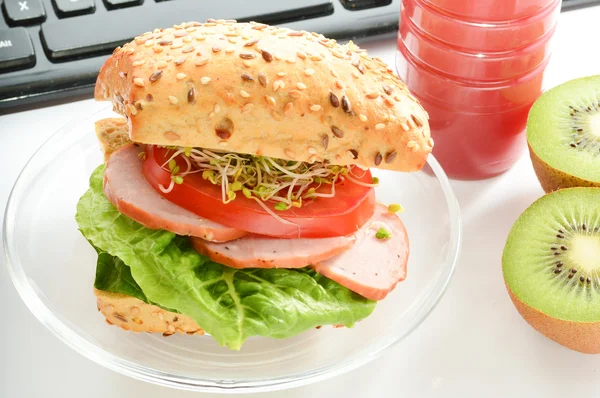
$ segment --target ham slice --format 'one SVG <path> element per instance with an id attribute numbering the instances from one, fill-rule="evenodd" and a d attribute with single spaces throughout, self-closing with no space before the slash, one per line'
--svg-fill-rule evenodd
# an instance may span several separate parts
<path id="1" fill-rule="evenodd" d="M 335 281 L 353 291 L 369 299 L 380 300 L 386 297 L 388 293 L 394 289 L 397 283 L 406 278 L 406 269 L 409 253 L 409 246 L 407 233 L 403 224 L 397 215 L 388 212 L 385 206 L 377 204 L 374 216 L 358 231 L 354 235 L 357 241 L 350 249 L 334 257 L 314 264 L 314 269 L 319 273 Z M 376 234 L 380 227 L 392 234 L 390 239 L 377 239 Z"/>
<path id="2" fill-rule="evenodd" d="M 247 234 L 247 232 L 234 229 L 200 217 L 174 204 L 163 197 L 150 186 L 143 176 L 142 171 L 142 160 L 139 155 L 144 150 L 140 147 L 131 144 L 122 147 L 110 155 L 104 174 L 104 192 L 109 201 L 122 213 L 150 229 L 164 229 L 180 235 L 195 236 L 209 241 L 224 242 L 237 239 Z"/>
<path id="3" fill-rule="evenodd" d="M 235 268 L 301 268 L 319 261 L 322 261 L 337 255 L 349 249 L 357 239 L 353 235 L 327 238 L 278 239 L 257 235 L 248 235 L 232 242 L 222 243 L 209 242 L 202 239 L 192 238 L 192 244 L 198 252 L 209 257 L 213 261 Z"/>

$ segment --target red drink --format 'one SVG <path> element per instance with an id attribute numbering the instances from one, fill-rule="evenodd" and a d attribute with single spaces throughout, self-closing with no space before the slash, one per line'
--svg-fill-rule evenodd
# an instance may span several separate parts
<path id="1" fill-rule="evenodd" d="M 428 3 L 449 3 L 439 0 L 404 0 L 398 42 L 397 71 L 430 115 L 430 123 L 435 145 L 433 153 L 451 178 L 478 179 L 496 175 L 510 168 L 520 157 L 525 149 L 524 129 L 530 107 L 541 93 L 544 71 L 550 57 L 550 43 L 561 1 L 553 0 L 550 8 L 547 1 L 526 1 L 530 6 L 536 2 L 538 13 L 510 23 L 466 23 L 432 8 Z M 457 7 L 461 4 L 469 11 L 469 4 L 506 4 L 506 0 L 463 0 L 450 2 Z M 440 24 L 430 22 L 444 20 L 445 32 L 443 40 L 422 28 L 424 27 L 441 35 Z M 499 46 L 510 46 L 515 37 L 526 41 L 524 45 L 497 50 Z M 536 38 L 530 26 L 543 27 Z M 447 42 L 452 39 L 458 40 L 460 45 L 452 45 Z M 505 32 L 498 35 L 494 30 Z M 492 51 L 485 49 L 490 44 Z"/>

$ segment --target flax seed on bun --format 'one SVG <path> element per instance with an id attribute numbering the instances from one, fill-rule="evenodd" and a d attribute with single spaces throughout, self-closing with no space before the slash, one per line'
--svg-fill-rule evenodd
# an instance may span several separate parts
<path id="1" fill-rule="evenodd" d="M 96 99 L 112 101 L 115 110 L 128 119 L 130 140 L 142 143 L 204 148 L 309 162 L 324 161 L 339 165 L 354 164 L 398 171 L 415 171 L 422 168 L 433 146 L 426 113 L 407 88 L 380 59 L 369 57 L 366 51 L 353 44 L 341 45 L 318 34 L 252 23 L 210 20 L 205 23 L 191 22 L 143 34 L 114 52 L 100 72 L 95 91 Z"/>

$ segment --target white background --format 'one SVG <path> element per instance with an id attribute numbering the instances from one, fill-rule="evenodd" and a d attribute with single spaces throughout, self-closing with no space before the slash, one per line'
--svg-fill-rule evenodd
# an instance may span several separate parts
<path id="1" fill-rule="evenodd" d="M 572 352 L 546 339 L 528 326 L 520 317 L 512 305 L 504 288 L 500 262 L 503 246 L 511 225 L 521 212 L 542 194 L 525 151 L 522 159 L 512 170 L 497 178 L 479 182 L 452 182 L 463 212 L 464 226 L 463 252 L 451 285 L 441 302 L 426 321 L 406 340 L 368 365 L 341 376 L 308 386 L 284 391 L 252 395 L 270 398 L 289 397 L 475 397 L 536 396 L 555 397 L 600 396 L 600 357 Z M 32 315 L 17 295 L 4 266 L 0 266 L 0 398 L 47 397 L 123 398 L 128 397 L 193 397 L 195 393 L 172 390 L 130 379 L 105 369 L 76 353 L 53 337 Z M 4 208 L 11 188 L 19 171 L 33 153 L 50 135 L 75 116 L 92 112 L 104 105 L 87 100 L 0 116 L 0 208 Z M 556 38 L 554 55 L 548 71 L 547 88 L 572 78 L 600 73 L 600 7 L 562 13 Z M 371 53 L 393 64 L 395 41 L 367 43 Z"/>

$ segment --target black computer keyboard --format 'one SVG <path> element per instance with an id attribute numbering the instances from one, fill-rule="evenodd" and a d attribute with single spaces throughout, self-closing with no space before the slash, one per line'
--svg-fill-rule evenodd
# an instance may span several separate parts
<path id="1" fill-rule="evenodd" d="M 332 38 L 349 39 L 393 33 L 397 30 L 401 0 L 145 0 L 2 0 L 2 6 L 0 21 L 0 108 L 5 110 L 18 105 L 91 93 L 99 68 L 115 47 L 131 40 L 138 34 L 160 26 L 166 26 L 192 20 L 202 21 L 211 18 L 236 19 L 240 21 L 256 21 L 323 33 Z M 563 0 L 563 10 L 598 4 L 600 0 Z"/>

